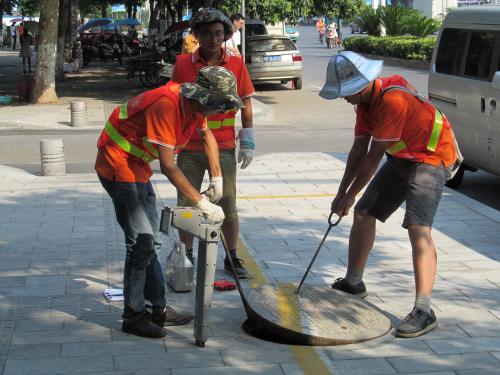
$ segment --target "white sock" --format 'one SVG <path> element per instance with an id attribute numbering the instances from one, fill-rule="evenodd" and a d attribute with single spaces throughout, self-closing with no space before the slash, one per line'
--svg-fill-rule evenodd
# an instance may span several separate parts
<path id="1" fill-rule="evenodd" d="M 348 268 L 345 278 L 346 281 L 350 284 L 354 286 L 358 285 L 362 280 L 364 271 L 365 270 L 351 269 Z"/>
<path id="2" fill-rule="evenodd" d="M 428 294 L 417 293 L 415 300 L 414 308 L 417 308 L 422 310 L 428 313 L 430 313 L 431 307 L 431 296 L 432 295 Z"/>

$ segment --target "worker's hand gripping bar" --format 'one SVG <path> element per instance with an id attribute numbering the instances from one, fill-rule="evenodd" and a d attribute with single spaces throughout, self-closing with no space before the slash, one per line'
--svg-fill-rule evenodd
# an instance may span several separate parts
<path id="1" fill-rule="evenodd" d="M 329 215 L 328 222 L 329 226 L 325 234 L 314 255 L 305 273 L 304 274 L 296 291 L 297 295 L 299 293 L 302 286 L 314 262 L 320 251 L 322 246 L 326 239 L 332 227 L 337 226 L 340 222 L 342 220 L 342 216 L 339 216 L 336 222 L 332 223 L 332 217 L 334 214 L 333 210 Z"/>

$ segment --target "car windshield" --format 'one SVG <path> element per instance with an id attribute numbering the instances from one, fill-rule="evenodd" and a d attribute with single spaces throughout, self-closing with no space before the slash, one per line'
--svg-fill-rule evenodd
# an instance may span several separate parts
<path id="1" fill-rule="evenodd" d="M 245 27 L 245 33 L 247 36 L 260 35 L 267 35 L 267 32 L 266 27 L 262 24 L 247 24 Z"/>
<path id="2" fill-rule="evenodd" d="M 284 51 L 292 51 L 297 49 L 289 39 L 275 38 L 272 39 L 254 40 L 248 41 L 246 50 L 249 52 L 263 52 Z"/>

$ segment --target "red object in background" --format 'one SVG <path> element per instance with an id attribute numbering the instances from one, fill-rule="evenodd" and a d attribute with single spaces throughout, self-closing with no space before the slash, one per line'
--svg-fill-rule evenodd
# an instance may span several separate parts
<path id="1" fill-rule="evenodd" d="M 214 282 L 214 287 L 216 290 L 223 291 L 233 290 L 237 287 L 236 283 L 225 279 L 221 279 L 223 280 L 218 280 Z"/>
<path id="2" fill-rule="evenodd" d="M 23 101 L 30 101 L 31 92 L 33 88 L 33 78 L 28 78 L 23 81 L 17 85 L 19 98 Z"/>

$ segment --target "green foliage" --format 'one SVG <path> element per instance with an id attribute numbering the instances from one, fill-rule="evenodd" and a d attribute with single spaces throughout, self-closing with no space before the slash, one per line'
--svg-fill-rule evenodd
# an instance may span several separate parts
<path id="1" fill-rule="evenodd" d="M 343 43 L 345 49 L 356 52 L 407 59 L 411 60 L 430 61 L 436 41 L 435 37 L 418 38 L 409 36 L 389 37 L 380 37 L 370 36 L 368 37 L 353 37 L 345 39 Z"/>
<path id="2" fill-rule="evenodd" d="M 385 26 L 387 35 L 393 36 L 396 35 L 402 35 L 406 33 L 407 27 L 403 20 L 405 16 L 408 16 L 409 12 L 407 8 L 402 7 L 398 6 L 386 6 L 384 7 L 380 7 L 377 9 L 377 13 L 383 25 Z"/>
<path id="3" fill-rule="evenodd" d="M 312 8 L 311 13 L 315 15 L 323 15 L 332 17 L 338 17 L 341 19 L 351 18 L 358 14 L 363 7 L 364 1 L 362 0 L 313 0 Z"/>
<path id="4" fill-rule="evenodd" d="M 18 8 L 23 15 L 26 16 L 32 17 L 34 16 L 38 16 L 40 13 L 41 1 L 39 0 L 20 0 L 18 3 Z"/>
<path id="5" fill-rule="evenodd" d="M 414 13 L 404 18 L 404 22 L 407 26 L 407 30 L 411 35 L 419 37 L 425 37 L 430 35 L 440 29 L 441 23 L 438 21 L 419 13 Z"/>
<path id="6" fill-rule="evenodd" d="M 359 17 L 355 19 L 355 23 L 368 33 L 368 35 L 379 36 L 381 32 L 381 25 L 379 17 L 376 13 L 372 8 L 368 6 L 364 6 L 361 11 Z"/>

